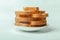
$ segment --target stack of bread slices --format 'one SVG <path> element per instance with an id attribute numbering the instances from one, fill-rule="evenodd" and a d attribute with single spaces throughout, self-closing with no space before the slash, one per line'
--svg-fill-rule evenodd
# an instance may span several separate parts
<path id="1" fill-rule="evenodd" d="M 24 7 L 24 9 L 23 7 L 24 11 L 16 11 L 15 13 L 16 15 L 15 20 L 15 24 L 16 26 L 20 26 L 33 27 L 40 27 L 48 25 L 47 24 L 46 17 L 48 17 L 48 15 L 45 11 L 39 10 L 39 7 Z"/>

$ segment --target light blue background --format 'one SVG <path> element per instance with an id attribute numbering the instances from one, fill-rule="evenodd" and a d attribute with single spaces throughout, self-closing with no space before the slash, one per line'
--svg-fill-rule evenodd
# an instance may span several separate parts
<path id="1" fill-rule="evenodd" d="M 0 0 L 0 40 L 60 40 L 60 6 L 59 3 L 60 5 L 60 0 Z M 13 29 L 14 25 L 14 21 L 15 11 L 18 10 L 22 10 L 23 6 L 36 6 L 40 7 L 40 10 L 45 10 L 49 15 L 49 17 L 47 19 L 47 23 L 48 23 L 50 28 L 45 30 L 48 30 L 48 32 L 45 31 L 35 32 L 30 33 L 26 32 L 15 32 L 10 29 Z M 50 31 L 49 32 L 49 30 L 50 30 Z"/>

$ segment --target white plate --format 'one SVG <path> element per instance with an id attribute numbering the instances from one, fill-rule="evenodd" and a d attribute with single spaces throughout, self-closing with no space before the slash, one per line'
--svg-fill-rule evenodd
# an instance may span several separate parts
<path id="1" fill-rule="evenodd" d="M 15 26 L 13 27 L 17 30 L 29 31 L 37 31 L 47 27 L 48 26 L 38 27 L 31 27 L 19 26 Z"/>

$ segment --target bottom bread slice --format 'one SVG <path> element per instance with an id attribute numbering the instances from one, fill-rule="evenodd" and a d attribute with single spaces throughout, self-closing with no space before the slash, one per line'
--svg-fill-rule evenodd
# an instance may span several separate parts
<path id="1" fill-rule="evenodd" d="M 42 24 L 47 22 L 42 21 L 31 21 L 31 25 L 44 25 Z"/>
<path id="2" fill-rule="evenodd" d="M 30 25 L 30 27 L 42 27 L 48 25 L 46 24 L 42 25 Z"/>
<path id="3" fill-rule="evenodd" d="M 29 26 L 29 24 L 25 23 L 15 23 L 16 26 Z"/>
<path id="4" fill-rule="evenodd" d="M 30 26 L 33 27 L 38 27 L 45 26 L 47 24 L 46 21 L 42 20 L 44 21 L 31 21 L 31 22 Z"/>

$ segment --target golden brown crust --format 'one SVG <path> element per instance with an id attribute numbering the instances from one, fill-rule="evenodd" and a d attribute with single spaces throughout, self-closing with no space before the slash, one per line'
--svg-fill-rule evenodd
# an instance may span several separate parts
<path id="1" fill-rule="evenodd" d="M 17 22 L 30 22 L 32 20 L 30 18 L 26 18 L 20 17 L 16 17 L 15 20 Z"/>
<path id="2" fill-rule="evenodd" d="M 24 11 L 36 12 L 40 10 L 39 9 L 38 7 L 24 7 L 24 9 L 23 7 Z"/>
<path id="3" fill-rule="evenodd" d="M 37 13 L 36 14 L 32 14 L 32 18 L 45 18 L 49 15 L 44 13 L 43 14 Z"/>
<path id="4" fill-rule="evenodd" d="M 29 27 L 42 27 L 47 25 L 45 24 L 43 25 L 32 25 Z"/>
<path id="5" fill-rule="evenodd" d="M 40 21 L 31 21 L 31 25 L 44 25 L 42 23 L 44 22 Z"/>
<path id="6" fill-rule="evenodd" d="M 31 12 L 27 12 L 17 11 L 15 12 L 16 16 L 17 17 L 21 17 L 19 16 L 23 17 L 27 17 L 31 16 Z"/>
<path id="7" fill-rule="evenodd" d="M 42 10 L 38 11 L 38 13 L 43 14 L 41 13 L 45 13 L 45 11 L 40 11 Z"/>
<path id="8" fill-rule="evenodd" d="M 29 24 L 23 23 L 17 23 L 16 21 L 15 25 L 18 26 L 29 26 Z"/>
<path id="9" fill-rule="evenodd" d="M 31 21 L 40 21 L 42 19 L 40 18 L 31 18 Z"/>

